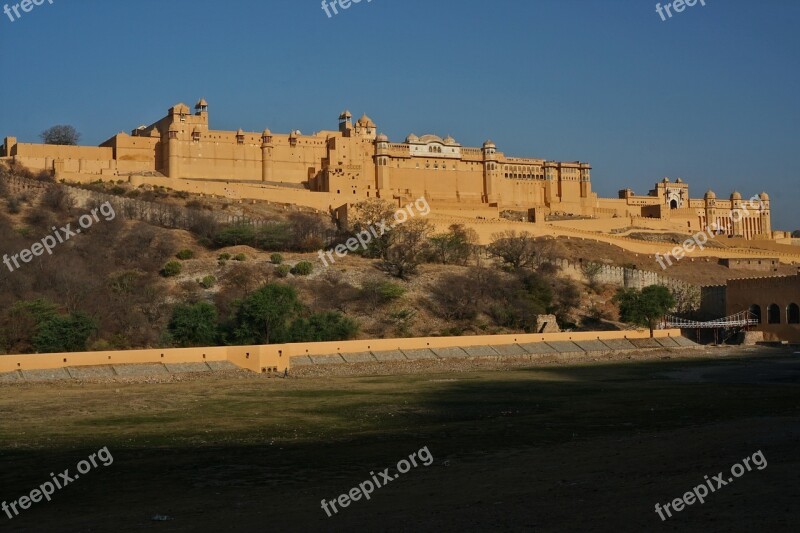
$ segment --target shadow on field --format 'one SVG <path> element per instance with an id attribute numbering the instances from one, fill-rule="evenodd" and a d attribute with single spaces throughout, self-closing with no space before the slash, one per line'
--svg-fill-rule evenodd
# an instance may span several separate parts
<path id="1" fill-rule="evenodd" d="M 1 451 L 0 498 L 12 502 L 49 479 L 49 472 L 62 472 L 106 444 L 113 454 L 114 464 L 91 471 L 55 494 L 52 502 L 39 502 L 12 520 L 0 514 L 4 531 L 245 531 L 348 530 L 364 528 L 392 531 L 476 530 L 599 531 L 661 529 L 746 531 L 767 528 L 786 530 L 797 516 L 793 493 L 800 476 L 800 389 L 779 379 L 798 371 L 800 361 L 781 357 L 718 361 L 609 364 L 395 378 L 379 377 L 354 380 L 365 390 L 400 378 L 408 381 L 408 392 L 389 401 L 376 391 L 371 402 L 342 393 L 339 405 L 307 411 L 307 416 L 324 420 L 374 416 L 391 423 L 375 423 L 357 434 L 344 435 L 333 432 L 309 442 L 273 441 L 265 435 L 264 444 L 242 445 L 247 428 L 202 446 L 138 447 L 129 443 L 138 423 L 121 428 L 116 440 L 65 451 L 49 449 Z M 667 503 L 761 449 L 769 467 L 747 473 L 709 497 L 705 504 L 688 507 L 663 523 L 654 511 L 655 502 Z M 364 500 L 352 502 L 329 519 L 321 507 L 321 499 L 332 500 L 388 467 L 394 472 L 396 463 L 426 446 L 433 458 L 432 465 L 413 468 Z M 169 516 L 170 520 L 153 521 L 155 515 Z M 296 394 L 298 403 L 312 393 Z M 207 428 L 198 422 L 197 432 Z"/>

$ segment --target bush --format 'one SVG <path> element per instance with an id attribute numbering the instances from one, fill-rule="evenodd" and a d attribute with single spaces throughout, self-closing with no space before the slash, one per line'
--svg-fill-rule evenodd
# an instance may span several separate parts
<path id="1" fill-rule="evenodd" d="M 364 282 L 361 291 L 361 297 L 368 302 L 374 307 L 399 299 L 406 293 L 406 289 L 399 284 L 383 280 L 371 280 Z"/>
<path id="2" fill-rule="evenodd" d="M 316 313 L 307 318 L 300 318 L 293 321 L 289 330 L 290 342 L 319 342 L 345 340 L 354 338 L 358 332 L 358 324 L 352 319 L 335 312 Z"/>
<path id="3" fill-rule="evenodd" d="M 194 253 L 192 250 L 188 249 L 184 249 L 179 251 L 176 255 L 177 258 L 181 260 L 186 260 L 191 259 L 194 257 Z"/>
<path id="4" fill-rule="evenodd" d="M 9 214 L 18 214 L 21 208 L 19 199 L 16 197 L 12 197 L 7 200 L 7 210 Z"/>
<path id="5" fill-rule="evenodd" d="M 69 212 L 75 205 L 75 201 L 66 187 L 59 185 L 53 185 L 48 188 L 41 197 L 41 205 L 57 212 Z"/>
<path id="6" fill-rule="evenodd" d="M 75 352 L 86 351 L 88 338 L 97 331 L 97 325 L 93 319 L 82 313 L 74 313 L 67 316 L 57 316 L 46 320 L 41 323 L 33 340 L 34 349 L 39 353 Z"/>
<path id="7" fill-rule="evenodd" d="M 281 278 L 283 278 L 287 277 L 291 270 L 291 268 L 287 265 L 283 264 L 278 266 L 275 270 L 276 275 Z"/>
<path id="8" fill-rule="evenodd" d="M 165 264 L 160 273 L 164 277 L 173 277 L 179 275 L 182 271 L 182 264 L 177 261 L 170 261 Z"/>
<path id="9" fill-rule="evenodd" d="M 226 261 L 231 259 L 231 254 L 227 253 L 223 253 L 218 256 L 218 260 L 221 261 Z"/>
<path id="10" fill-rule="evenodd" d="M 296 290 L 292 287 L 285 284 L 268 284 L 243 299 L 237 309 L 235 317 L 236 328 L 235 335 L 238 341 L 244 344 L 264 344 L 288 342 L 290 338 L 290 322 L 294 320 L 302 310 L 302 306 L 298 299 Z"/>
<path id="11" fill-rule="evenodd" d="M 293 275 L 306 276 L 313 272 L 313 266 L 310 262 L 306 261 L 301 261 L 294 266 L 290 271 Z"/>
<path id="12" fill-rule="evenodd" d="M 216 246 L 220 247 L 224 247 L 240 245 L 254 245 L 255 241 L 255 232 L 252 226 L 248 225 L 236 225 L 227 227 L 221 230 L 214 236 L 213 241 Z"/>
<path id="13" fill-rule="evenodd" d="M 181 347 L 204 346 L 212 346 L 216 344 L 218 336 L 217 321 L 217 310 L 215 305 L 205 302 L 194 304 L 180 304 L 175 307 L 168 325 L 168 330 L 175 344 Z"/>
<path id="14" fill-rule="evenodd" d="M 279 253 L 275 253 L 270 256 L 270 260 L 272 264 L 278 265 L 282 264 L 283 260 L 283 256 Z"/>
<path id="15" fill-rule="evenodd" d="M 243 262 L 247 260 L 247 256 L 243 253 L 238 253 L 240 254 L 237 254 L 232 258 L 236 261 Z"/>
<path id="16" fill-rule="evenodd" d="M 208 289 L 212 288 L 216 283 L 216 278 L 212 275 L 208 275 L 201 279 L 200 281 L 199 279 L 199 283 L 203 288 Z"/>

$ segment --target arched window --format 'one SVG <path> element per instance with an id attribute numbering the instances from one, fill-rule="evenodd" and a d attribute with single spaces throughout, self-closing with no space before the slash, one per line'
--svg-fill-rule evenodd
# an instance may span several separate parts
<path id="1" fill-rule="evenodd" d="M 674 199 L 670 201 L 670 208 L 672 209 L 676 209 L 678 208 L 678 204 L 677 200 Z"/>
<path id="2" fill-rule="evenodd" d="M 754 319 L 756 319 L 759 324 L 762 322 L 761 317 L 761 309 L 759 305 L 754 304 L 750 306 L 749 311 L 752 314 Z"/>
<path id="3" fill-rule="evenodd" d="M 768 324 L 780 324 L 781 322 L 780 312 L 780 308 L 777 304 L 772 304 L 767 308 L 768 320 Z"/>
<path id="4" fill-rule="evenodd" d="M 795 303 L 790 303 L 787 308 L 787 323 L 792 324 L 800 324 L 800 306 Z"/>

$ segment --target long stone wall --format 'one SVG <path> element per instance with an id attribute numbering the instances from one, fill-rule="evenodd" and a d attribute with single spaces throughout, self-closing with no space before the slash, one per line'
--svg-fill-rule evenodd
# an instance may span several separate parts
<path id="1" fill-rule="evenodd" d="M 654 331 L 654 339 L 649 339 L 649 330 L 635 330 L 611 332 L 567 332 L 563 333 L 452 337 L 405 338 L 269 345 L 159 349 L 70 353 L 10 355 L 0 356 L 0 374 L 28 371 L 105 365 L 202 363 L 228 361 L 241 368 L 263 373 L 284 371 L 303 361 L 312 362 L 315 357 L 332 357 L 342 359 L 340 354 L 389 353 L 399 351 L 427 350 L 472 347 L 494 347 L 491 352 L 498 356 L 498 346 L 533 346 L 538 343 L 558 346 L 575 345 L 575 352 L 589 352 L 596 341 L 597 351 L 613 349 L 614 341 L 625 340 L 632 342 L 637 348 L 679 347 L 688 345 L 678 329 Z M 525 353 L 537 349 L 529 347 Z"/>
<path id="2" fill-rule="evenodd" d="M 585 273 L 589 265 L 596 265 L 598 270 L 594 277 L 596 282 L 604 284 L 609 284 L 623 288 L 641 289 L 650 285 L 663 285 L 675 289 L 700 290 L 697 286 L 678 280 L 663 276 L 655 272 L 585 261 L 576 262 L 566 259 L 556 259 L 552 262 L 560 268 L 566 275 L 584 281 L 589 281 Z"/>

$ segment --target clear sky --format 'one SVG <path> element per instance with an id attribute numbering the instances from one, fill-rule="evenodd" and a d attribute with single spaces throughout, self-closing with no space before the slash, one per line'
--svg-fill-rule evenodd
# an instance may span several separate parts
<path id="1" fill-rule="evenodd" d="M 662 21 L 652 0 L 366 0 L 328 19 L 319 0 L 52 0 L 13 21 L 0 13 L 0 49 L 2 53 L 0 136 L 15 135 L 22 141 L 37 141 L 37 134 L 50 125 L 69 122 L 83 133 L 82 144 L 98 144 L 115 133 L 158 120 L 174 103 L 209 100 L 212 128 L 277 131 L 335 129 L 339 112 L 348 107 L 357 117 L 366 112 L 394 142 L 410 133 L 452 135 L 464 145 L 477 146 L 489 137 L 508 155 L 591 162 L 594 188 L 600 195 L 616 197 L 617 190 L 629 186 L 642 195 L 661 177 L 685 178 L 694 198 L 711 188 L 723 198 L 736 188 L 746 197 L 766 189 L 771 195 L 775 228 L 800 229 L 800 188 L 798 178 L 800 153 L 800 0 L 708 0 Z"/>

